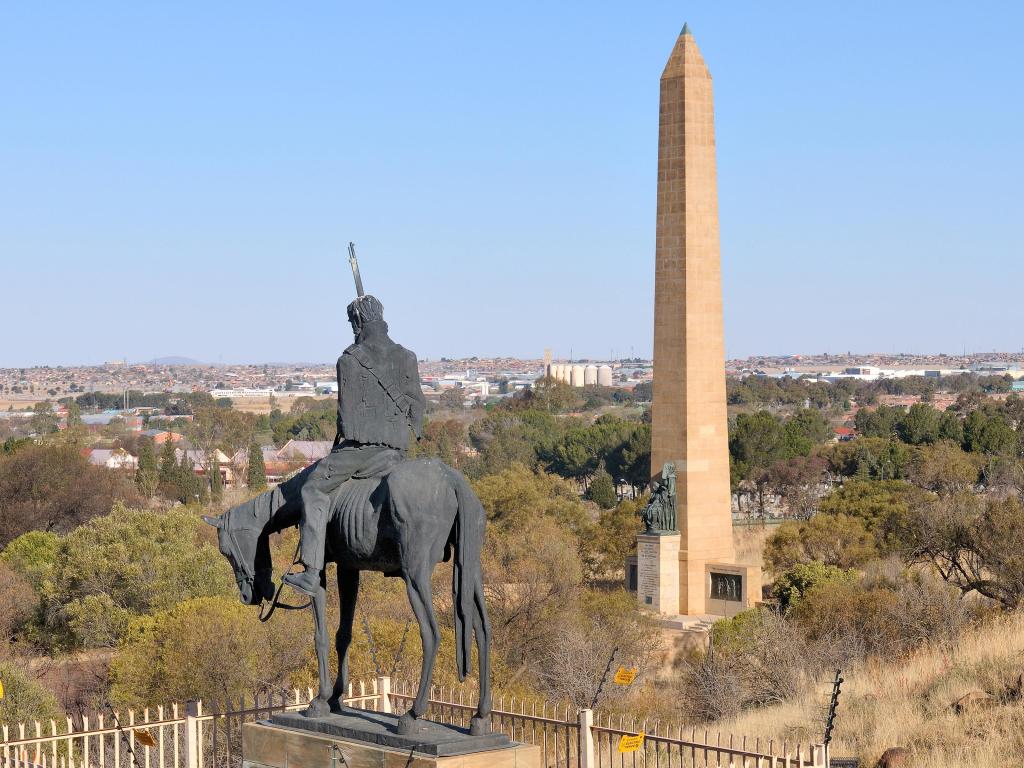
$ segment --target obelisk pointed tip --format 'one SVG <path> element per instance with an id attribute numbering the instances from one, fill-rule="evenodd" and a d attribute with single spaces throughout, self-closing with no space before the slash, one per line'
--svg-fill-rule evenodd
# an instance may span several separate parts
<path id="1" fill-rule="evenodd" d="M 688 35 L 692 36 L 692 33 L 689 27 L 688 23 L 684 22 L 680 35 L 683 36 Z"/>

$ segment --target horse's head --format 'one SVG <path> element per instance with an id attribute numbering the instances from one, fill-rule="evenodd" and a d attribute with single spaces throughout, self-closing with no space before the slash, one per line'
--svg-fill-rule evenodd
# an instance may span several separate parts
<path id="1" fill-rule="evenodd" d="M 239 590 L 241 603 L 249 605 L 259 605 L 264 599 L 273 600 L 274 588 L 268 535 L 257 521 L 244 514 L 232 515 L 233 510 L 229 510 L 219 517 L 203 516 L 203 520 L 218 529 L 218 539 L 219 551 L 230 561 Z"/>

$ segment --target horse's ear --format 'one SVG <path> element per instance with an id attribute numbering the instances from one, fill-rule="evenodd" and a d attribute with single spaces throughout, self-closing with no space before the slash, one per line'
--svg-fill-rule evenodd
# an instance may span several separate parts
<path id="1" fill-rule="evenodd" d="M 214 517 L 203 515 L 202 518 L 205 522 L 216 528 L 220 529 L 222 526 L 222 519 L 219 517 Z"/>

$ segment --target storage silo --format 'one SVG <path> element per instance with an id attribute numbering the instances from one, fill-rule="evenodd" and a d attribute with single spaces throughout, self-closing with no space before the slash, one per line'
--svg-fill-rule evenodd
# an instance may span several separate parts
<path id="1" fill-rule="evenodd" d="M 585 381 L 585 366 L 578 364 L 572 367 L 571 374 L 571 386 L 583 388 Z"/>
<path id="2" fill-rule="evenodd" d="M 587 386 L 596 385 L 598 382 L 598 370 L 596 365 L 591 364 L 586 366 L 584 373 L 584 384 Z"/>
<path id="3" fill-rule="evenodd" d="M 560 379 L 564 383 L 571 384 L 571 376 L 572 366 L 568 364 L 564 364 L 562 367 L 562 371 Z"/>
<path id="4" fill-rule="evenodd" d="M 601 365 L 597 371 L 597 382 L 600 386 L 604 386 L 608 387 L 612 386 L 613 381 L 612 376 L 612 368 L 607 365 Z"/>

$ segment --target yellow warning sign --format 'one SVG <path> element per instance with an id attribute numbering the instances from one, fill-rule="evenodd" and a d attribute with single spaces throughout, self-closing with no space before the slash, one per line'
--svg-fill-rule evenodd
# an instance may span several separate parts
<path id="1" fill-rule="evenodd" d="M 638 673 L 637 668 L 627 668 L 620 665 L 613 679 L 614 683 L 621 686 L 628 686 L 634 681 Z"/>
<path id="2" fill-rule="evenodd" d="M 150 730 L 144 729 L 135 729 L 134 734 L 137 741 L 144 746 L 152 748 L 157 746 L 157 742 Z"/>
<path id="3" fill-rule="evenodd" d="M 4 690 L 3 685 L 1 680 L 0 682 L 0 699 L 1 701 L 4 697 Z"/>
<path id="4" fill-rule="evenodd" d="M 625 735 L 621 736 L 618 745 L 618 753 L 631 753 L 637 751 L 643 745 L 645 737 L 644 732 L 636 735 Z"/>

